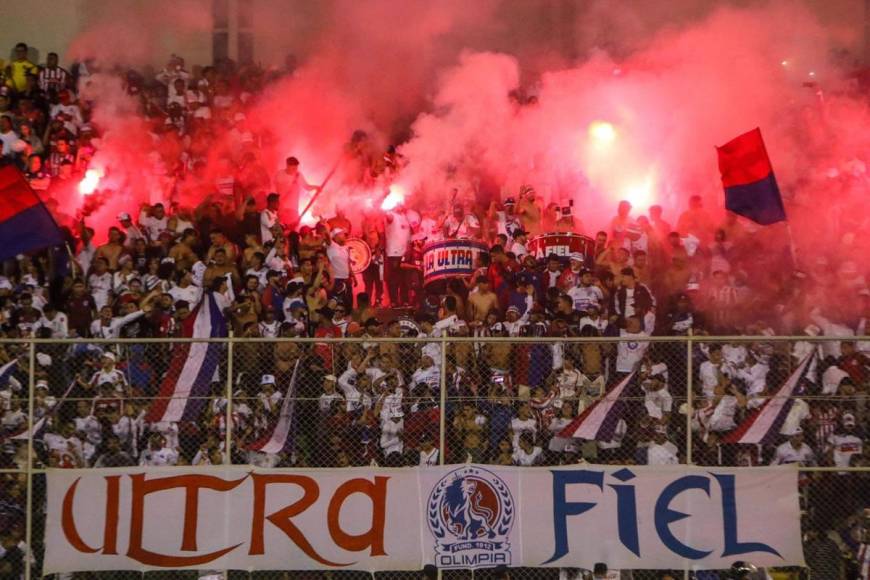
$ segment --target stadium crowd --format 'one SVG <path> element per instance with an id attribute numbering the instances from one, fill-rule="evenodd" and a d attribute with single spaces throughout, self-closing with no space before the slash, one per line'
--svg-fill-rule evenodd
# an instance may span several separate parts
<path id="1" fill-rule="evenodd" d="M 5 262 L 0 280 L 0 321 L 5 342 L 0 347 L 0 434 L 3 468 L 27 461 L 29 369 L 26 338 L 79 339 L 65 344 L 40 343 L 37 348 L 34 414 L 38 464 L 55 467 L 245 463 L 262 466 L 436 465 L 443 460 L 525 466 L 582 462 L 665 464 L 684 462 L 690 428 L 694 463 L 705 465 L 797 464 L 844 467 L 870 465 L 866 400 L 870 376 L 870 341 L 865 340 L 870 309 L 866 254 L 850 250 L 806 256 L 783 276 L 789 253 L 770 250 L 767 233 L 690 196 L 685 212 L 653 205 L 643 216 L 623 201 L 606 229 L 586 233 L 573 209 L 542 203 L 532 184 L 485 204 L 462 192 L 443 207 L 422 211 L 409 200 L 390 209 L 348 216 L 341 207 L 314 224 L 299 219 L 300 201 L 319 191 L 300 172 L 301 160 L 291 156 L 275 175 L 260 162 L 261 137 L 246 130 L 243 105 L 271 82 L 267 75 L 229 66 L 186 69 L 178 56 L 152 78 L 124 72 L 126 92 L 138 101 L 159 155 L 179 180 L 175 191 L 199 192 L 196 205 L 184 206 L 176 195 L 122 212 L 106 232 L 94 231 L 87 207 L 71 216 L 63 196 L 83 178 L 98 148 L 102 128 L 91 120 L 92 104 L 77 95 L 90 74 L 84 62 L 68 73 L 52 52 L 40 67 L 28 60 L 28 47 L 19 44 L 0 84 L 0 138 L 4 163 L 17 165 L 41 195 L 68 239 L 67 245 Z M 87 338 L 130 339 L 179 336 L 207 295 L 215 297 L 234 336 L 248 338 L 357 338 L 352 342 L 246 342 L 233 346 L 232 409 L 227 413 L 227 360 L 223 354 L 212 392 L 196 421 L 145 422 L 172 356 L 169 343 L 90 343 Z M 812 520 L 845 554 L 858 554 L 861 509 L 866 507 L 867 478 L 854 475 L 861 485 L 818 484 L 814 491 L 830 501 Z M 774 441 L 764 446 L 742 446 L 721 441 L 774 393 L 808 355 L 816 353 Z M 443 239 L 470 239 L 489 246 L 472 275 L 453 278 L 435 290 L 423 285 L 422 266 L 424 244 Z M 613 438 L 588 441 L 564 436 L 564 430 L 610 386 L 635 372 Z M 408 163 L 393 147 L 376 153 L 365 132 L 350 137 L 346 157 L 361 168 L 358 179 L 388 185 Z M 532 237 L 549 232 L 585 233 L 594 240 L 594 251 L 536 257 L 528 249 Z M 293 451 L 270 455 L 252 449 L 278 422 L 287 396 L 295 398 Z M 805 341 L 698 341 L 687 362 L 685 342 L 648 342 L 650 336 L 686 336 L 805 335 Z M 237 140 L 213 175 L 203 148 L 219 127 L 232 127 Z M 347 240 L 365 240 L 373 255 L 365 270 L 354 274 Z M 24 496 L 20 481 L 6 474 L 1 500 L 8 509 Z M 483 337 L 546 337 L 550 342 L 482 341 Z M 439 420 L 443 410 L 447 427 L 444 449 L 440 448 Z M 557 340 L 571 337 L 613 337 L 613 342 Z M 867 240 L 865 224 L 844 234 Z M 690 373 L 694 387 L 691 403 L 686 396 Z M 446 384 L 446 408 L 442 410 L 441 383 Z M 812 342 L 813 337 L 838 337 L 836 341 Z M 418 342 L 384 340 L 417 336 Z M 182 147 L 159 148 L 168 139 Z"/>

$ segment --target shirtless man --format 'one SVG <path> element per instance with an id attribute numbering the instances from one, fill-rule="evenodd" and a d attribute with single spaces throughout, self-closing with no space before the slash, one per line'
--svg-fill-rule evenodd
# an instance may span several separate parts
<path id="1" fill-rule="evenodd" d="M 115 226 L 109 228 L 108 235 L 108 241 L 104 244 L 98 247 L 96 251 L 95 258 L 103 257 L 108 261 L 109 270 L 113 271 L 118 268 L 118 262 L 121 254 L 125 249 L 123 244 L 124 240 L 124 234 Z"/>
<path id="2" fill-rule="evenodd" d="M 477 291 L 470 293 L 468 299 L 468 317 L 473 325 L 479 325 L 484 323 L 489 312 L 499 308 L 498 298 L 496 294 L 492 291 L 489 279 L 485 276 L 478 276 L 477 281 Z"/>

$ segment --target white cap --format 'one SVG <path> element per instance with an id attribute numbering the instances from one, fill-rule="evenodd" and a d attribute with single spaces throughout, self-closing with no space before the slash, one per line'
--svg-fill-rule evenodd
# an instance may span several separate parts
<path id="1" fill-rule="evenodd" d="M 39 365 L 43 367 L 51 366 L 52 362 L 52 359 L 50 355 L 43 353 L 36 353 L 36 359 Z"/>
<path id="2" fill-rule="evenodd" d="M 853 427 L 856 423 L 856 419 L 853 413 L 844 413 L 842 416 L 842 423 L 845 425 L 853 425 Z"/>
<path id="3" fill-rule="evenodd" d="M 43 388 L 48 389 L 49 387 L 48 381 L 44 379 L 40 379 L 36 381 L 35 388 L 40 389 L 38 388 Z"/>
<path id="4" fill-rule="evenodd" d="M 269 384 L 274 385 L 276 384 L 276 380 L 274 376 L 275 375 L 267 374 L 263 374 L 261 380 L 261 385 Z"/>
<path id="5" fill-rule="evenodd" d="M 582 262 L 586 261 L 582 253 L 576 252 L 572 252 L 569 256 L 570 260 L 576 260 Z"/>
<path id="6" fill-rule="evenodd" d="M 0 289 L 4 289 L 11 290 L 13 289 L 13 286 L 8 278 L 4 277 L 0 277 Z"/>
<path id="7" fill-rule="evenodd" d="M 116 357 L 115 354 L 109 351 L 105 351 L 107 352 L 102 353 L 102 358 L 106 358 L 114 362 L 116 361 Z"/>
<path id="8" fill-rule="evenodd" d="M 799 435 L 803 434 L 803 430 L 800 426 L 796 426 L 788 435 L 789 436 Z"/>
<path id="9" fill-rule="evenodd" d="M 118 221 L 122 221 L 131 220 L 131 216 L 127 213 L 126 212 L 122 212 L 117 215 L 117 219 Z"/>
<path id="10" fill-rule="evenodd" d="M 332 230 L 331 235 L 334 236 L 338 236 L 338 235 L 346 233 L 346 231 L 342 228 L 339 227 Z"/>
<path id="11" fill-rule="evenodd" d="M 335 375 L 331 374 L 327 375 L 324 378 L 325 381 L 337 382 L 337 379 Z"/>

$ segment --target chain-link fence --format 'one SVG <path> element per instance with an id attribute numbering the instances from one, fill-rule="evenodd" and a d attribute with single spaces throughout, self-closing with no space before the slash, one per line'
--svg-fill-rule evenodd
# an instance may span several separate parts
<path id="1" fill-rule="evenodd" d="M 401 337 L 399 328 L 394 338 L 176 341 L 39 341 L 2 343 L 0 385 L 2 454 L 0 460 L 0 578 L 41 577 L 45 468 L 239 464 L 269 467 L 409 466 L 467 462 L 525 466 L 587 463 L 631 465 L 684 463 L 714 466 L 742 466 L 801 463 L 800 487 L 808 569 L 776 571 L 784 578 L 856 578 L 860 573 L 859 554 L 870 538 L 870 447 L 866 436 L 869 367 L 863 343 L 806 337 L 788 338 L 561 337 L 551 338 L 464 337 L 435 338 Z M 366 573 L 268 572 L 146 572 L 147 578 L 230 578 L 365 577 Z M 513 578 L 581 578 L 581 570 L 511 569 Z M 139 578 L 143 573 L 79 573 L 66 578 Z M 443 573 L 448 578 L 491 577 L 493 571 Z M 609 420 L 594 425 L 592 409 L 607 404 Z M 666 573 L 635 570 L 622 577 L 664 578 Z M 418 576 L 420 572 L 376 574 L 385 578 Z"/>

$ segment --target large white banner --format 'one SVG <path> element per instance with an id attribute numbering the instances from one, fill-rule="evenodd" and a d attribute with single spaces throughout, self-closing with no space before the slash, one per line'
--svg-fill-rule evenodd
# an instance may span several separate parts
<path id="1" fill-rule="evenodd" d="M 726 568 L 738 559 L 764 566 L 803 565 L 795 467 L 733 469 L 691 468 L 683 466 L 642 467 L 580 466 L 560 468 L 514 468 L 472 465 L 409 469 L 261 470 L 241 467 L 49 470 L 45 573 L 81 571 L 179 569 L 305 570 L 309 569 L 412 570 L 430 563 L 442 568 L 477 568 L 501 565 L 589 568 L 596 562 L 607 562 L 613 569 Z"/>

